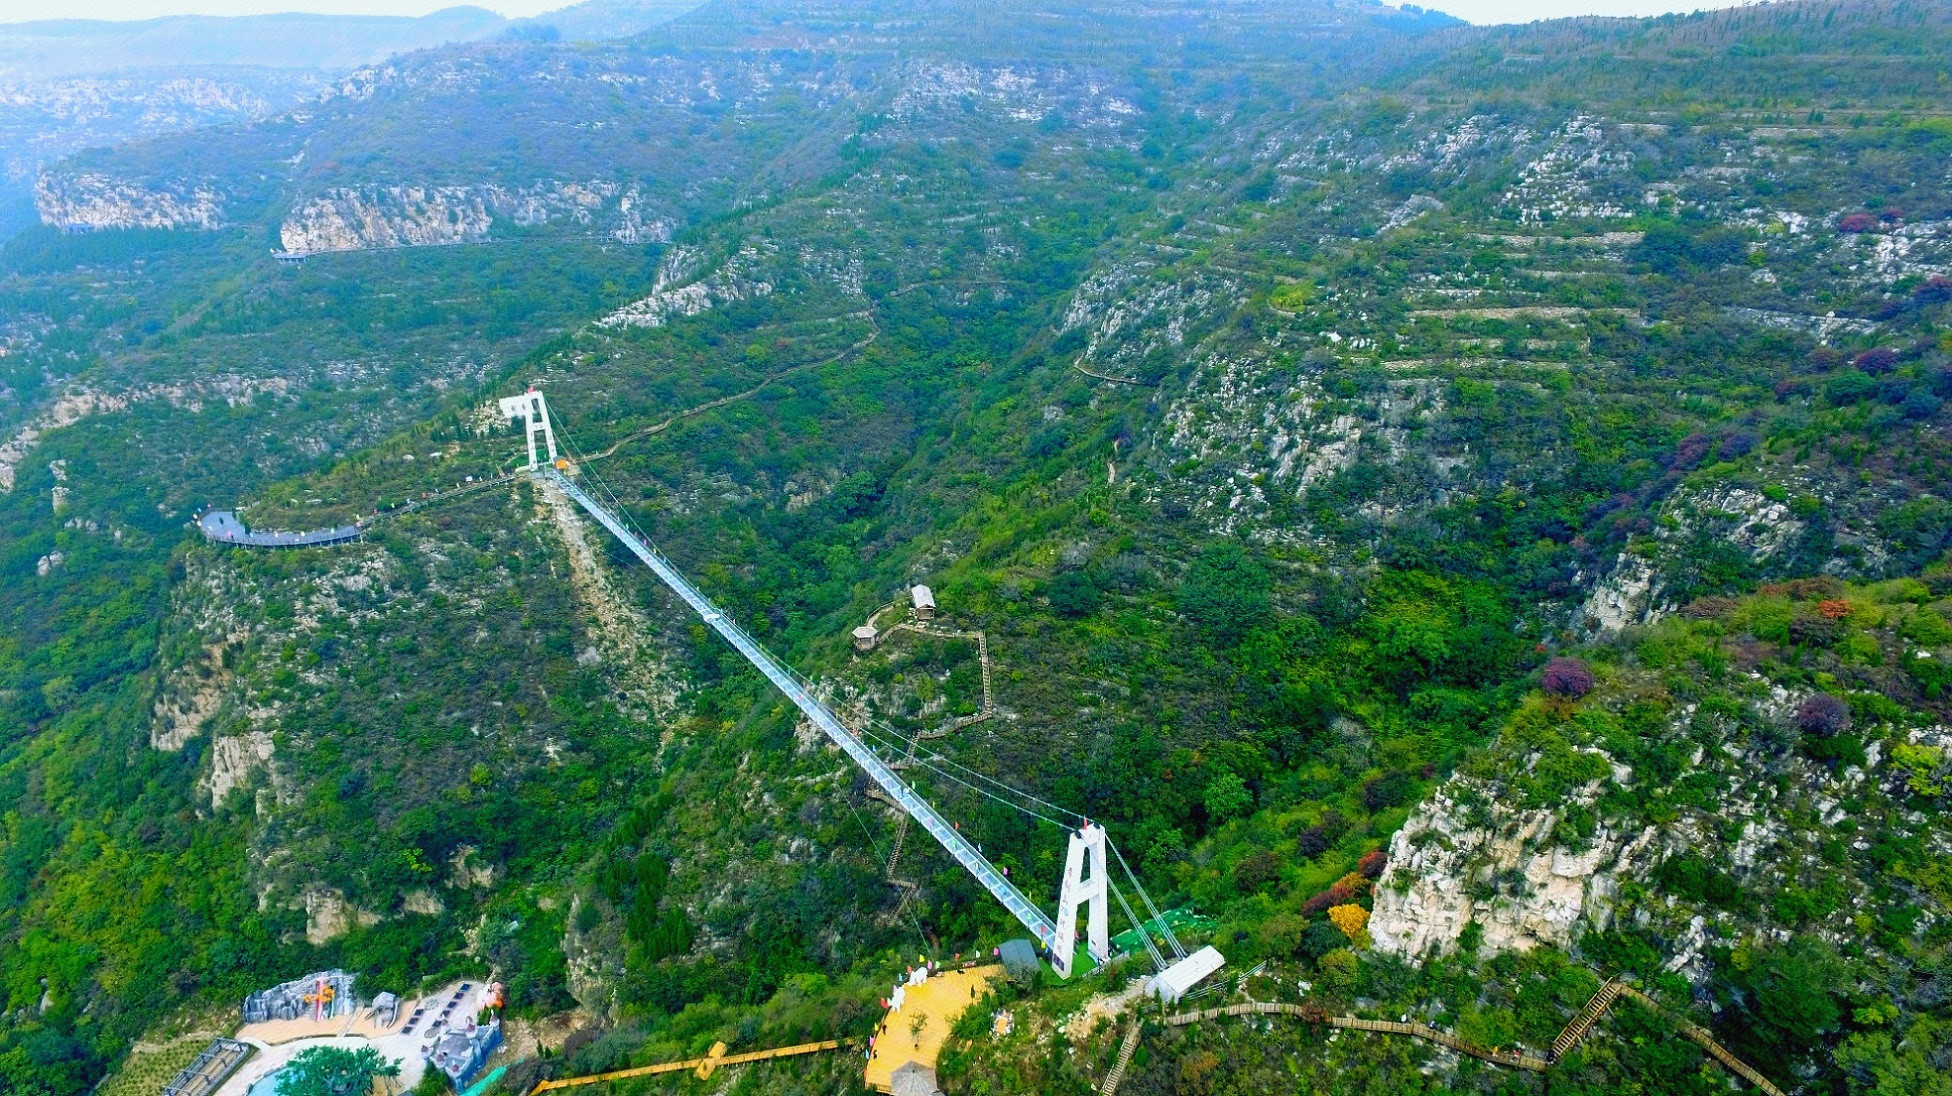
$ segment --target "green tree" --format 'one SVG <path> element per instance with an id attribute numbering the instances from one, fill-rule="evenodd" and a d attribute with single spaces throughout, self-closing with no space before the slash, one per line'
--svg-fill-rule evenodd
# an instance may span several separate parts
<path id="1" fill-rule="evenodd" d="M 1223 770 L 1210 781 L 1203 796 L 1203 802 L 1211 819 L 1217 823 L 1242 815 L 1253 807 L 1253 798 L 1240 776 L 1230 770 Z"/>
<path id="2" fill-rule="evenodd" d="M 371 1089 L 374 1078 L 397 1076 L 400 1071 L 399 1062 L 386 1059 L 372 1048 L 317 1047 L 300 1052 L 278 1073 L 277 1096 L 363 1096 Z"/>
<path id="3" fill-rule="evenodd" d="M 1789 942 L 1736 955 L 1734 978 L 1748 1035 L 1779 1054 L 1792 1054 L 1812 1046 L 1841 1027 L 1842 1009 L 1837 994 L 1844 982 L 1845 964 L 1828 944 L 1811 936 L 1797 936 Z"/>
<path id="4" fill-rule="evenodd" d="M 1095 612 L 1102 603 L 1102 596 L 1097 586 L 1088 575 L 1082 572 L 1073 571 L 1061 574 L 1052 579 L 1046 589 L 1046 594 L 1054 612 L 1067 617 L 1082 617 Z"/>
<path id="5" fill-rule="evenodd" d="M 1864 1032 L 1847 1038 L 1837 1050 L 1834 1058 L 1847 1079 L 1851 1092 L 1875 1096 L 1952 1096 L 1952 1075 L 1937 1063 L 1952 1045 L 1952 1026 L 1923 1015 L 1900 1039 L 1885 1031 Z"/>
<path id="6" fill-rule="evenodd" d="M 1228 647 L 1236 643 L 1270 610 L 1269 573 L 1235 544 L 1223 543 L 1207 548 L 1191 567 L 1179 593 L 1179 609 L 1189 620 L 1212 640 Z"/>

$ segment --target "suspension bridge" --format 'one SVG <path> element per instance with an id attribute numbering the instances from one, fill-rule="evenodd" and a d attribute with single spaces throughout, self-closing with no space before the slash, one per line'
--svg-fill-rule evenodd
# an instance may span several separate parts
<path id="1" fill-rule="evenodd" d="M 873 782 L 875 789 L 911 823 L 919 826 L 1033 936 L 1055 972 L 1067 980 L 1074 973 L 1080 937 L 1090 962 L 1100 965 L 1114 957 L 1109 940 L 1110 905 L 1115 900 L 1150 958 L 1161 999 L 1175 999 L 1225 962 L 1211 946 L 1190 955 L 1100 824 L 954 762 L 886 728 L 846 726 L 817 695 L 817 686 L 775 656 L 708 598 L 631 521 L 613 491 L 557 431 L 542 393 L 532 390 L 498 401 L 501 413 L 524 433 L 528 464 L 511 475 L 464 484 L 399 507 L 392 514 L 420 509 L 526 475 L 541 489 L 569 499 L 606 530 L 775 687 Z M 884 751 L 1002 804 L 1070 831 L 1055 916 L 1047 913 L 882 758 Z M 313 533 L 252 533 L 226 511 L 200 518 L 199 527 L 213 542 L 263 547 L 299 547 L 343 543 L 361 536 L 372 520 Z M 1142 921 L 1125 894 L 1128 886 L 1150 916 Z M 1114 880 L 1112 864 L 1116 862 L 1126 887 Z M 1155 931 L 1172 955 L 1169 960 L 1154 939 Z"/>

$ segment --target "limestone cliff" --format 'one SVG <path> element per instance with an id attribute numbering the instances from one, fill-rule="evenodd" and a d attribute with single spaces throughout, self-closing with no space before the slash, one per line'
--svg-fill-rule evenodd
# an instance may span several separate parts
<path id="1" fill-rule="evenodd" d="M 481 195 L 466 187 L 396 186 L 379 188 L 336 188 L 309 200 L 292 212 L 281 225 L 280 237 L 287 252 L 325 252 L 459 243 L 486 239 L 492 221 Z"/>
<path id="2" fill-rule="evenodd" d="M 18 468 L 48 432 L 68 428 L 90 416 L 124 411 L 133 403 L 159 401 L 192 413 L 200 413 L 206 405 L 220 401 L 230 408 L 248 404 L 260 395 L 285 395 L 293 389 L 290 381 L 280 377 L 256 378 L 230 373 L 164 384 L 148 384 L 109 393 L 76 386 L 53 398 L 36 416 L 16 428 L 13 434 L 0 443 L 0 495 L 14 490 Z"/>
<path id="3" fill-rule="evenodd" d="M 35 206 L 42 224 L 77 230 L 142 228 L 217 229 L 225 224 L 221 195 L 211 187 L 186 183 L 162 186 L 123 181 L 96 172 L 67 176 L 44 173 L 35 182 Z"/>
<path id="4" fill-rule="evenodd" d="M 1651 622 L 1675 607 L 1662 581 L 1661 568 L 1699 536 L 1706 534 L 1741 552 L 1760 566 L 1791 551 L 1807 524 L 1793 516 L 1790 506 L 1747 486 L 1722 486 L 1708 490 L 1682 488 L 1663 507 L 1663 523 L 1654 529 L 1638 554 L 1621 552 L 1611 571 L 1594 585 L 1579 613 L 1579 621 L 1590 629 L 1605 633 Z"/>
<path id="5" fill-rule="evenodd" d="M 549 182 L 514 188 L 493 184 L 437 186 L 413 184 L 333 188 L 301 202 L 280 225 L 280 240 L 287 251 L 303 253 L 330 252 L 463 243 L 488 239 L 496 219 L 526 227 L 565 219 L 627 243 L 668 241 L 673 222 L 655 216 L 638 187 L 597 180 L 584 182 Z"/>
<path id="6" fill-rule="evenodd" d="M 670 316 L 694 316 L 725 303 L 770 295 L 775 285 L 749 273 L 760 264 L 761 252 L 768 245 L 748 244 L 712 272 L 700 274 L 705 256 L 682 248 L 674 248 L 660 266 L 650 294 L 597 320 L 599 327 L 661 327 Z"/>
<path id="7" fill-rule="evenodd" d="M 1453 950 L 1466 926 L 1474 922 L 1483 927 L 1483 952 L 1525 951 L 1541 944 L 1566 947 L 1584 927 L 1604 928 L 1610 920 L 1622 880 L 1646 868 L 1656 830 L 1620 831 L 1601 823 L 1589 838 L 1568 840 L 1556 832 L 1563 812 L 1549 809 L 1517 810 L 1482 781 L 1459 776 L 1448 783 L 1414 813 L 1390 843 L 1390 867 L 1378 885 L 1369 930 L 1379 951 L 1408 958 Z M 1597 800 L 1605 781 L 1598 779 L 1577 790 L 1572 802 L 1584 808 Z M 1623 769 L 1616 769 L 1615 780 L 1625 781 Z"/>

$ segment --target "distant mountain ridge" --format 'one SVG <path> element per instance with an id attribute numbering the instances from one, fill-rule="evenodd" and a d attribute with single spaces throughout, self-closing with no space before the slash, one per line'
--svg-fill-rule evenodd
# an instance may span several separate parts
<path id="1" fill-rule="evenodd" d="M 480 7 L 457 6 L 419 17 L 343 16 L 296 13 L 241 17 L 173 16 L 137 22 L 58 20 L 0 24 L 0 78 L 23 79 L 146 68 L 208 65 L 341 70 L 375 62 L 396 53 L 492 36 L 510 25 L 506 18 Z"/>
<path id="2" fill-rule="evenodd" d="M 408 53 L 511 35 L 536 40 L 594 41 L 636 35 L 697 7 L 696 0 L 586 0 L 530 20 L 512 20 L 477 6 L 454 6 L 420 17 L 351 16 L 293 13 L 238 17 L 176 16 L 131 22 L 65 19 L 0 24 L 0 239 L 32 221 L 29 191 L 41 167 L 79 150 L 180 131 L 261 119 L 311 98 L 343 73 Z"/>
<path id="3" fill-rule="evenodd" d="M 585 0 L 578 3 L 517 22 L 516 28 L 532 27 L 553 29 L 561 38 L 569 40 L 596 40 L 627 37 L 638 34 L 701 7 L 702 0 Z"/>

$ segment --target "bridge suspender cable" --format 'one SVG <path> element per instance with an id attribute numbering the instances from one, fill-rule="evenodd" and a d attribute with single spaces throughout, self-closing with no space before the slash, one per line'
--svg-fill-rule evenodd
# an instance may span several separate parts
<path id="1" fill-rule="evenodd" d="M 810 691 L 813 684 L 776 658 L 692 585 L 626 518 L 615 495 L 592 469 L 593 480 L 610 498 L 607 506 L 570 479 L 571 461 L 558 457 L 558 440 L 542 394 L 534 390 L 499 401 L 501 410 L 511 420 L 522 419 L 532 477 L 559 490 L 601 524 L 793 702 L 805 716 L 872 778 L 887 796 L 917 822 L 1037 938 L 1061 977 L 1070 977 L 1076 948 L 1073 933 L 1080 905 L 1086 906 L 1085 948 L 1096 963 L 1111 957 L 1106 928 L 1108 898 L 1115 899 L 1135 929 L 1163 982 L 1194 965 L 1218 966 L 1222 958 L 1213 950 L 1191 959 L 1100 825 L 930 752 L 916 758 L 940 775 L 1010 807 L 1072 831 L 1056 920 L 1048 916 L 883 761 L 873 745 L 880 737 L 872 727 L 851 731 Z M 1178 960 L 1171 969 L 1152 939 L 1149 925 L 1140 921 L 1111 877 L 1108 847 Z M 1010 795 L 1011 800 L 948 770 L 953 767 Z M 1044 814 L 1037 806 L 1077 821 L 1075 826 Z"/>
<path id="2" fill-rule="evenodd" d="M 928 803 L 907 786 L 870 748 L 851 732 L 783 665 L 718 608 L 643 539 L 625 527 L 620 519 L 558 470 L 550 469 L 541 475 L 605 527 L 799 708 L 801 712 L 875 781 L 883 791 L 928 832 L 1047 948 L 1055 945 L 1055 923 L 1034 904 Z"/>
<path id="3" fill-rule="evenodd" d="M 915 820 L 1039 940 L 1060 977 L 1069 978 L 1075 957 L 1079 907 L 1086 907 L 1082 933 L 1089 956 L 1100 964 L 1111 957 L 1107 926 L 1110 902 L 1115 900 L 1132 924 L 1159 974 L 1152 984 L 1163 999 L 1175 999 L 1225 962 L 1211 945 L 1190 956 L 1100 824 L 909 742 L 891 746 L 894 729 L 869 723 L 856 730 L 846 727 L 813 693 L 814 684 L 777 659 L 701 593 L 632 526 L 614 492 L 592 468 L 588 478 L 608 496 L 608 506 L 571 480 L 572 461 L 559 456 L 558 441 L 575 458 L 566 438 L 558 439 L 542 394 L 532 388 L 524 394 L 499 400 L 500 410 L 511 420 L 522 419 L 532 479 L 560 491 L 609 531 L 781 691 L 822 731 L 877 783 L 888 798 Z M 997 803 L 1069 831 L 1069 846 L 1055 919 L 1048 917 L 877 754 L 877 746 L 905 756 L 943 777 Z M 517 472 L 439 492 L 402 508 L 417 509 L 513 479 Z M 1141 922 L 1110 874 L 1113 857 L 1153 920 Z M 274 545 L 231 535 L 228 527 L 214 528 L 205 520 L 204 535 L 225 543 Z M 1151 937 L 1155 926 L 1177 959 L 1170 967 Z M 329 543 L 306 535 L 279 534 L 274 543 Z M 361 530 L 355 527 L 338 539 L 354 539 Z"/>

